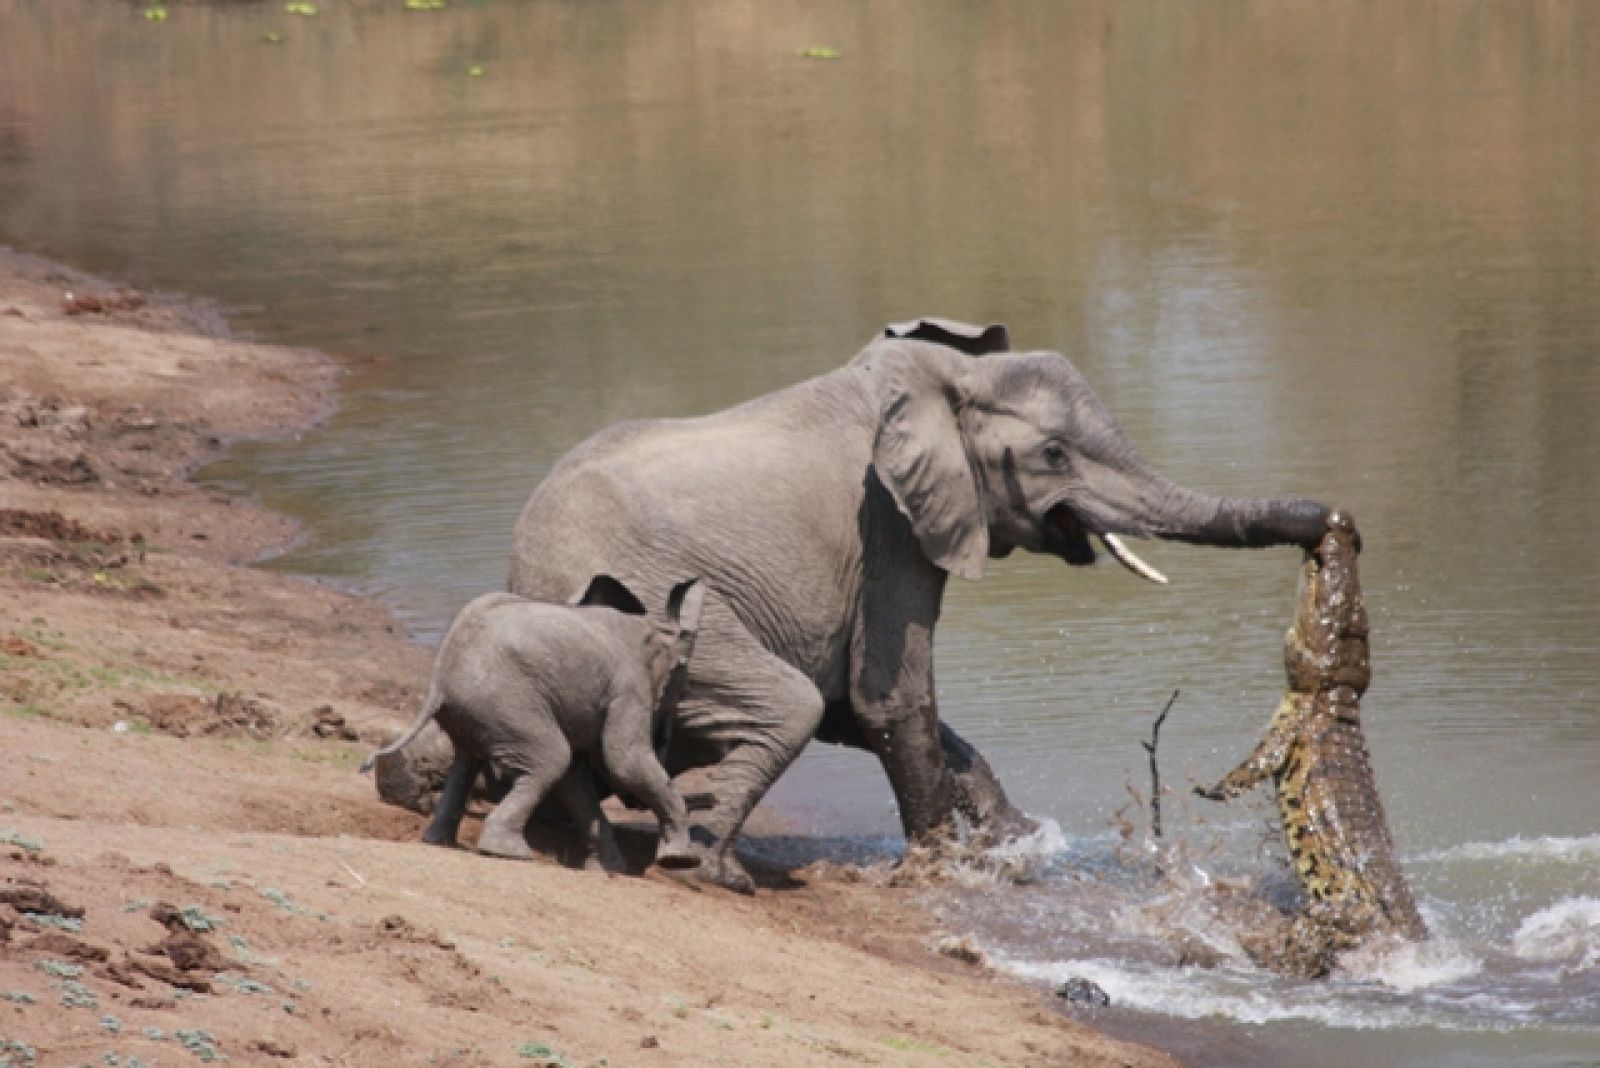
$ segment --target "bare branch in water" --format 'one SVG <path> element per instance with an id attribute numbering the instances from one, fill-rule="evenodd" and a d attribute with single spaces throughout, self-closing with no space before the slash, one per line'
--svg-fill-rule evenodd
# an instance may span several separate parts
<path id="1" fill-rule="evenodd" d="M 1161 809 L 1161 796 L 1162 792 L 1157 755 L 1159 733 L 1164 721 L 1178 698 L 1181 690 L 1175 689 L 1162 711 L 1154 722 L 1150 741 L 1140 743 L 1148 754 L 1152 781 L 1151 802 L 1151 831 L 1153 839 L 1158 840 L 1162 837 Z"/>

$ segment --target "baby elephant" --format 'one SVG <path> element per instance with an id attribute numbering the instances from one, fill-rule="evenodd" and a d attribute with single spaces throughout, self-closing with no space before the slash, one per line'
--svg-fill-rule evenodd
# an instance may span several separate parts
<path id="1" fill-rule="evenodd" d="M 539 603 L 506 593 L 486 594 L 470 602 L 454 620 L 437 655 L 428 696 L 411 730 L 367 760 L 364 771 L 381 756 L 402 749 L 436 716 L 457 754 L 423 840 L 453 846 L 472 785 L 487 765 L 509 790 L 483 824 L 477 848 L 483 853 L 518 858 L 531 857 L 523 829 L 538 803 L 554 786 L 604 868 L 620 871 L 622 863 L 599 803 L 588 767 L 574 765 L 575 755 L 598 756 L 616 790 L 639 799 L 655 812 L 662 826 L 656 862 L 667 868 L 693 868 L 700 862 L 690 843 L 686 805 L 656 755 L 669 727 L 670 709 L 686 673 L 705 593 L 698 579 L 681 583 L 670 592 L 665 623 L 650 619 L 639 600 L 619 580 L 600 574 L 568 606 Z"/>

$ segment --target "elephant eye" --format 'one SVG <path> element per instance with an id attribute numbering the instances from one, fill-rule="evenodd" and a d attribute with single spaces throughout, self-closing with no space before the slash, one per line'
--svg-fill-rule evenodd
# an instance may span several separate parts
<path id="1" fill-rule="evenodd" d="M 1066 449 L 1058 442 L 1051 441 L 1046 443 L 1043 449 L 1044 458 L 1053 467 L 1059 468 L 1066 466 L 1068 459 Z"/>

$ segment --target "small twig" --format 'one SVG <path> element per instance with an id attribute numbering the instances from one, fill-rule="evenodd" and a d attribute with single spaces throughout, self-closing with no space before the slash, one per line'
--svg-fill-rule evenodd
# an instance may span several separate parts
<path id="1" fill-rule="evenodd" d="M 368 881 L 347 863 L 341 859 L 340 862 L 341 866 L 356 880 L 359 887 L 365 887 Z"/>
<path id="2" fill-rule="evenodd" d="M 1178 698 L 1181 690 L 1175 689 L 1162 711 L 1154 722 L 1150 741 L 1140 743 L 1148 754 L 1152 781 L 1151 802 L 1151 832 L 1154 839 L 1159 840 L 1162 836 L 1161 813 L 1161 785 L 1157 754 L 1161 726 Z"/>

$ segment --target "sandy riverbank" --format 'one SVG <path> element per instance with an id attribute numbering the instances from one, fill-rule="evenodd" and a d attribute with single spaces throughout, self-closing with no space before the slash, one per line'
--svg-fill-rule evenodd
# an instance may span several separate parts
<path id="1" fill-rule="evenodd" d="M 1053 1013 L 1048 998 L 932 952 L 938 935 L 909 892 L 807 868 L 748 899 L 686 887 L 663 877 L 606 877 L 543 861 L 518 865 L 420 845 L 421 816 L 382 804 L 355 764 L 411 716 L 431 658 L 380 607 L 313 583 L 244 567 L 295 536 L 287 518 L 185 481 L 192 468 L 231 439 L 290 432 L 330 410 L 338 372 L 324 356 L 226 339 L 220 318 L 196 303 L 137 295 L 45 262 L 0 250 L 0 840 L 0 1042 L 26 1043 L 41 1064 L 183 1064 L 212 1050 L 245 1064 L 947 1065 L 1168 1064 L 1163 1055 L 1112 1040 Z M 0 1047 L 0 1058 L 28 1064 L 21 1046 Z"/>

